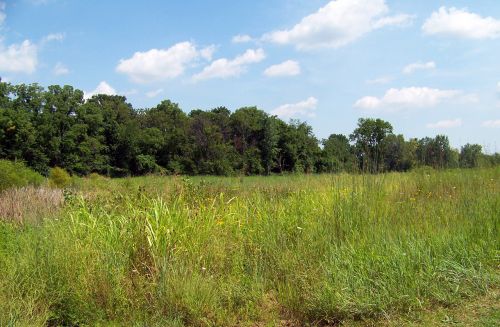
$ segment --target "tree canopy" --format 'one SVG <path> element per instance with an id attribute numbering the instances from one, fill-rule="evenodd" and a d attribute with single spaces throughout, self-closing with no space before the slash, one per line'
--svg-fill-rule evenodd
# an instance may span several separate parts
<path id="1" fill-rule="evenodd" d="M 207 111 L 196 110 L 186 113 L 175 103 L 165 99 L 155 107 L 146 109 L 134 109 L 123 96 L 95 95 L 85 101 L 83 92 L 70 86 L 53 85 L 46 89 L 38 85 L 0 83 L 0 159 L 22 161 L 40 173 L 47 175 L 51 167 L 61 167 L 73 174 L 84 175 L 94 172 L 111 176 L 141 175 L 151 173 L 228 175 L 235 174 L 253 175 L 292 172 L 304 173 L 323 172 L 368 172 L 403 171 L 423 165 L 438 168 L 465 167 L 469 168 L 500 163 L 499 155 L 484 155 L 479 144 L 467 144 L 460 151 L 452 149 L 446 136 L 405 140 L 404 135 L 394 135 L 391 123 L 380 119 L 362 118 L 351 135 L 333 134 L 323 140 L 318 140 L 307 123 L 296 120 L 286 122 L 255 107 L 239 108 L 233 112 L 222 106 Z"/>

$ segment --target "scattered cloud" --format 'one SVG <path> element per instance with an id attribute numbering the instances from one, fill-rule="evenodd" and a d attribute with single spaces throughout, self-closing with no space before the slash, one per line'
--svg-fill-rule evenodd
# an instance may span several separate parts
<path id="1" fill-rule="evenodd" d="M 412 15 L 404 14 L 399 14 L 397 15 L 384 17 L 375 22 L 373 26 L 375 30 L 376 29 L 381 28 L 387 26 L 406 26 L 411 25 L 416 16 Z"/>
<path id="2" fill-rule="evenodd" d="M 457 119 L 449 120 L 445 120 L 439 121 L 435 123 L 430 123 L 426 125 L 428 127 L 426 128 L 435 129 L 444 129 L 460 127 L 462 126 L 462 120 L 458 118 Z"/>
<path id="3" fill-rule="evenodd" d="M 273 65 L 269 67 L 264 71 L 264 75 L 271 77 L 294 76 L 298 75 L 301 73 L 301 69 L 299 63 L 296 61 L 291 60 L 287 60 L 279 64 Z"/>
<path id="4" fill-rule="evenodd" d="M 50 34 L 49 34 L 44 37 L 43 38 L 41 42 L 43 44 L 53 41 L 57 41 L 60 42 L 64 40 L 65 38 L 65 34 L 63 33 L 52 33 Z"/>
<path id="5" fill-rule="evenodd" d="M 425 22 L 422 27 L 423 32 L 430 35 L 439 35 L 457 37 L 472 39 L 494 39 L 500 37 L 500 20 L 490 17 L 483 17 L 477 14 L 467 11 L 467 9 L 459 9 L 452 7 L 448 9 L 445 7 L 440 7 L 438 11 L 432 13 L 430 17 Z"/>
<path id="6" fill-rule="evenodd" d="M 369 84 L 386 84 L 392 81 L 393 79 L 393 77 L 389 76 L 382 76 L 374 79 L 366 80 L 366 83 Z"/>
<path id="7" fill-rule="evenodd" d="M 13 73 L 25 73 L 30 74 L 36 71 L 38 63 L 38 49 L 36 45 L 27 40 L 24 41 L 20 44 L 13 44 L 5 47 L 0 39 L 0 73 L 6 72 Z"/>
<path id="8" fill-rule="evenodd" d="M 115 95 L 117 94 L 116 90 L 105 81 L 101 81 L 96 88 L 92 91 L 88 92 L 84 92 L 84 99 L 88 99 L 95 95 L 101 94 L 110 95 Z"/>
<path id="9" fill-rule="evenodd" d="M 247 43 L 253 41 L 253 38 L 250 36 L 249 35 L 245 35 L 239 34 L 240 35 L 235 35 L 232 39 L 232 43 Z"/>
<path id="10" fill-rule="evenodd" d="M 156 97 L 160 94 L 163 93 L 164 90 L 161 88 L 159 89 L 153 90 L 148 92 L 145 94 L 148 98 L 152 98 Z"/>
<path id="11" fill-rule="evenodd" d="M 354 107 L 366 110 L 394 110 L 408 108 L 419 108 L 432 107 L 444 102 L 453 100 L 467 102 L 477 101 L 477 97 L 473 94 L 464 94 L 458 90 L 444 90 L 425 87 L 409 87 L 400 89 L 392 88 L 387 90 L 383 97 L 366 96 L 356 101 Z"/>
<path id="12" fill-rule="evenodd" d="M 418 62 L 412 63 L 403 68 L 403 73 L 406 74 L 411 74 L 418 70 L 431 70 L 436 68 L 436 65 L 434 61 L 424 62 L 426 63 L 422 62 Z"/>
<path id="13" fill-rule="evenodd" d="M 500 82 L 498 82 L 497 85 L 497 92 L 499 92 L 500 94 Z"/>
<path id="14" fill-rule="evenodd" d="M 376 29 L 391 25 L 404 25 L 410 23 L 413 16 L 401 14 L 394 16 L 386 16 L 389 10 L 384 0 L 338 0 L 330 2 L 316 12 L 303 18 L 300 22 L 290 29 L 280 30 L 268 33 L 263 36 L 263 40 L 279 44 L 291 44 L 300 50 L 305 50 L 317 48 L 336 48 L 344 46 L 360 38 L 366 34 Z"/>
<path id="15" fill-rule="evenodd" d="M 315 117 L 315 111 L 317 107 L 318 101 L 315 97 L 310 97 L 303 101 L 297 103 L 291 104 L 285 104 L 278 107 L 271 111 L 272 114 L 284 119 L 291 118 L 300 117 L 298 116 Z"/>
<path id="16" fill-rule="evenodd" d="M 244 54 L 240 55 L 235 58 L 231 60 L 224 58 L 218 59 L 214 61 L 209 65 L 204 68 L 201 72 L 193 76 L 193 81 L 199 81 L 214 78 L 226 78 L 231 77 L 238 76 L 245 72 L 246 72 L 248 64 L 257 63 L 261 61 L 266 57 L 265 53 L 263 49 L 248 49 Z"/>
<path id="17" fill-rule="evenodd" d="M 121 59 L 116 69 L 117 72 L 128 75 L 131 80 L 136 83 L 141 83 L 156 82 L 177 77 L 183 74 L 187 66 L 196 60 L 202 58 L 207 60 L 211 59 L 212 55 L 215 50 L 215 46 L 212 46 L 199 50 L 190 42 L 180 42 L 167 49 L 153 49 L 143 52 L 136 52 L 131 58 L 125 59 Z"/>
<path id="18" fill-rule="evenodd" d="M 484 127 L 491 128 L 500 128 L 500 119 L 496 120 L 491 120 L 483 121 L 481 125 Z"/>
<path id="19" fill-rule="evenodd" d="M 63 64 L 59 62 L 54 66 L 53 71 L 54 75 L 60 76 L 61 75 L 65 75 L 69 73 L 70 72 L 68 68 Z"/>

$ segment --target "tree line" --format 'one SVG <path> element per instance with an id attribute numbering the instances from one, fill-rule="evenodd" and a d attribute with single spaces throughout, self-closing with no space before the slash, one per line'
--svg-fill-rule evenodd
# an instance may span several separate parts
<path id="1" fill-rule="evenodd" d="M 188 115 L 176 104 L 166 99 L 155 107 L 146 109 L 134 109 L 123 96 L 95 95 L 85 101 L 83 92 L 70 86 L 52 85 L 45 89 L 37 84 L 23 84 L 15 85 L 0 82 L 0 158 L 24 162 L 35 170 L 46 175 L 51 167 L 61 167 L 73 174 L 84 175 L 94 172 L 114 177 L 152 173 L 220 175 L 242 174 L 251 175 L 266 175 L 274 173 L 370 172 L 406 171 L 415 167 L 428 166 L 435 168 L 474 167 L 500 164 L 500 154 L 484 155 L 480 145 L 468 144 L 457 150 L 452 148 L 446 135 L 406 140 L 403 135 L 395 135 L 391 124 L 380 119 L 362 118 L 351 135 L 333 134 L 326 139 L 318 140 L 307 123 L 296 120 L 286 122 L 255 107 L 243 107 L 232 112 L 223 106 L 208 111 L 192 110 Z"/>

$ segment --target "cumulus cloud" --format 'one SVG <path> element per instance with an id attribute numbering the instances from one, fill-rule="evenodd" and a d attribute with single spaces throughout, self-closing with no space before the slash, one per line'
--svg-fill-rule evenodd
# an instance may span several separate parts
<path id="1" fill-rule="evenodd" d="M 279 64 L 273 65 L 269 67 L 264 71 L 264 75 L 270 77 L 293 76 L 299 75 L 301 73 L 301 69 L 299 63 L 296 61 L 291 60 L 287 60 Z"/>
<path id="2" fill-rule="evenodd" d="M 153 90 L 146 93 L 145 95 L 149 98 L 153 98 L 157 96 L 162 93 L 163 93 L 164 90 L 161 88 L 159 89 Z"/>
<path id="3" fill-rule="evenodd" d="M 492 128 L 500 128 L 500 119 L 496 120 L 491 120 L 483 121 L 482 124 L 483 127 Z"/>
<path id="4" fill-rule="evenodd" d="M 439 121 L 435 123 L 430 123 L 426 125 L 428 127 L 426 128 L 437 129 L 444 129 L 460 127 L 462 126 L 462 120 L 458 118 L 457 119 L 449 120 L 445 120 Z"/>
<path id="5" fill-rule="evenodd" d="M 101 94 L 110 95 L 115 95 L 117 94 L 116 90 L 105 81 L 101 81 L 98 85 L 93 91 L 85 92 L 84 93 L 84 99 L 88 99 L 95 95 Z"/>
<path id="6" fill-rule="evenodd" d="M 251 36 L 247 35 L 243 35 L 239 34 L 240 35 L 236 35 L 232 38 L 232 42 L 235 43 L 247 43 L 252 41 L 253 40 Z"/>
<path id="7" fill-rule="evenodd" d="M 58 76 L 63 75 L 65 75 L 69 73 L 69 69 L 63 64 L 59 62 L 54 66 L 53 71 L 53 73 Z"/>
<path id="8" fill-rule="evenodd" d="M 200 50 L 199 53 L 202 58 L 208 61 L 211 61 L 213 57 L 213 55 L 217 49 L 218 48 L 214 45 L 211 45 L 207 47 Z"/>
<path id="9" fill-rule="evenodd" d="M 418 62 L 412 63 L 403 68 L 403 73 L 406 74 L 411 74 L 418 70 L 428 70 L 435 69 L 436 67 L 436 65 L 434 61 L 430 61 L 428 62 Z"/>
<path id="10" fill-rule="evenodd" d="M 284 119 L 291 118 L 300 117 L 298 116 L 315 117 L 315 111 L 317 107 L 318 101 L 315 97 L 310 97 L 303 101 L 297 103 L 291 104 L 285 104 L 278 107 L 271 111 L 272 114 Z"/>
<path id="11" fill-rule="evenodd" d="M 500 20 L 490 17 L 483 17 L 477 14 L 467 11 L 467 9 L 458 9 L 454 7 L 448 8 L 442 7 L 437 11 L 432 13 L 430 17 L 425 22 L 422 27 L 423 32 L 430 35 L 439 35 L 457 37 L 472 39 L 494 39 L 500 37 Z"/>
<path id="12" fill-rule="evenodd" d="M 207 66 L 199 73 L 193 76 L 193 81 L 199 81 L 214 78 L 225 78 L 238 76 L 245 72 L 249 64 L 257 63 L 261 61 L 265 58 L 265 53 L 263 49 L 249 49 L 243 54 L 238 56 L 231 60 L 225 58 L 217 59 Z"/>
<path id="13" fill-rule="evenodd" d="M 424 87 L 409 87 L 400 89 L 392 88 L 390 89 L 381 97 L 366 96 L 356 101 L 354 107 L 366 110 L 395 110 L 405 108 L 419 108 L 432 107 L 444 102 L 454 100 L 467 102 L 476 101 L 475 94 L 464 95 L 460 90 L 446 90 Z"/>
<path id="14" fill-rule="evenodd" d="M 195 45 L 190 42 L 180 42 L 167 49 L 153 49 L 143 52 L 136 52 L 131 58 L 125 59 L 121 59 L 116 69 L 117 72 L 128 75 L 131 80 L 136 83 L 144 83 L 161 81 L 177 77 L 183 74 L 187 66 L 199 58 L 210 59 L 216 47 L 211 46 L 204 49 L 198 50 Z"/>
<path id="15" fill-rule="evenodd" d="M 384 0 L 338 0 L 330 2 L 316 12 L 303 18 L 300 22 L 290 29 L 280 30 L 268 33 L 263 36 L 263 40 L 279 44 L 294 44 L 296 48 L 304 50 L 318 48 L 338 48 L 350 43 L 370 32 L 376 29 L 391 25 L 403 25 L 407 24 L 412 20 L 412 16 L 401 14 L 394 16 L 386 16 L 389 10 Z"/>
<path id="16" fill-rule="evenodd" d="M 19 73 L 25 73 L 29 74 L 34 72 L 36 70 L 38 63 L 38 49 L 36 45 L 27 40 L 26 40 L 20 44 L 13 44 L 6 47 L 0 42 L 0 72 Z"/>

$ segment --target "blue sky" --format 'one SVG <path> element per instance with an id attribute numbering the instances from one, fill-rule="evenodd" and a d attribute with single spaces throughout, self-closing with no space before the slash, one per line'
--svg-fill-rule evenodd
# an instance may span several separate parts
<path id="1" fill-rule="evenodd" d="M 358 117 L 379 117 L 392 122 L 396 132 L 411 138 L 447 134 L 456 148 L 468 142 L 482 144 L 488 152 L 500 151 L 500 4 L 499 0 L 451 1 L 357 0 L 265 0 L 243 1 L 216 0 L 206 1 L 140 1 L 0 0 L 0 77 L 13 83 L 70 84 L 85 91 L 87 96 L 97 92 L 125 95 L 136 108 L 151 107 L 166 98 L 176 102 L 187 112 L 193 109 L 208 109 L 222 105 L 234 110 L 243 106 L 256 106 L 285 120 L 295 118 L 308 121 L 320 139 L 332 133 L 349 134 L 355 127 Z"/>

